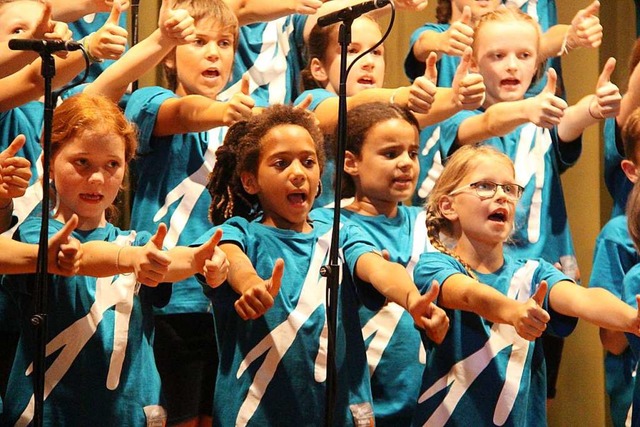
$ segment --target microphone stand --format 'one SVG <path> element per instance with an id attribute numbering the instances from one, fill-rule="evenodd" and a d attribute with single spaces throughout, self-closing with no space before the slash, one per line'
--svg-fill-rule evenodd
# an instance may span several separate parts
<path id="1" fill-rule="evenodd" d="M 139 40 L 139 0 L 132 0 L 130 9 L 131 11 L 131 44 L 132 46 L 137 44 Z M 132 82 L 132 92 L 136 91 L 140 85 L 137 79 L 136 81 Z"/>
<path id="2" fill-rule="evenodd" d="M 339 35 L 338 39 L 341 49 L 339 93 L 338 128 L 336 150 L 336 170 L 334 208 L 332 235 L 329 257 L 329 265 L 322 267 L 320 272 L 322 276 L 327 278 L 327 321 L 328 329 L 327 362 L 326 397 L 325 406 L 325 426 L 332 427 L 335 413 L 336 395 L 336 378 L 337 374 L 335 365 L 336 355 L 336 339 L 337 317 L 339 274 L 338 252 L 340 243 L 339 238 L 341 211 L 340 203 L 342 196 L 342 171 L 344 167 L 347 129 L 347 100 L 346 91 L 348 47 L 351 42 L 351 27 L 354 19 L 349 19 L 342 22 L 339 29 Z"/>
<path id="3" fill-rule="evenodd" d="M 39 427 L 43 426 L 43 417 L 45 386 L 47 328 L 48 248 L 49 208 L 49 199 L 50 185 L 49 178 L 51 138 L 52 129 L 53 111 L 55 107 L 56 100 L 52 90 L 52 80 L 55 75 L 55 60 L 51 53 L 44 51 L 40 53 L 42 61 L 41 73 L 44 79 L 45 86 L 44 95 L 44 120 L 43 143 L 43 189 L 42 216 L 36 273 L 36 285 L 34 295 L 34 313 L 30 320 L 34 329 L 35 345 L 33 358 L 34 426 Z"/>

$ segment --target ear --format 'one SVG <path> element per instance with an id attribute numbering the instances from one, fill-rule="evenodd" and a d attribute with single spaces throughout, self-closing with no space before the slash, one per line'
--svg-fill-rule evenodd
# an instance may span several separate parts
<path id="1" fill-rule="evenodd" d="M 324 67 L 318 58 L 312 58 L 309 67 L 312 77 L 317 81 L 325 85 L 328 80 L 328 74 Z"/>
<path id="2" fill-rule="evenodd" d="M 345 156 L 344 171 L 348 174 L 352 176 L 357 176 L 359 173 L 359 163 L 357 158 L 351 151 L 345 151 Z"/>
<path id="3" fill-rule="evenodd" d="M 170 53 L 164 58 L 163 63 L 166 67 L 170 69 L 175 71 L 176 69 L 176 62 L 175 57 L 176 59 L 176 53 L 175 48 L 174 48 L 171 53 Z"/>
<path id="4" fill-rule="evenodd" d="M 638 170 L 636 166 L 632 161 L 625 159 L 621 161 L 621 167 L 623 171 L 627 177 L 632 183 L 636 183 L 638 181 L 639 175 Z"/>
<path id="5" fill-rule="evenodd" d="M 450 221 L 457 220 L 458 218 L 457 213 L 454 207 L 454 198 L 447 195 L 443 195 L 438 202 L 438 206 L 440 211 L 445 218 Z"/>
<path id="6" fill-rule="evenodd" d="M 256 179 L 254 175 L 248 172 L 242 172 L 240 177 L 244 189 L 248 194 L 254 195 L 259 192 L 259 187 Z"/>

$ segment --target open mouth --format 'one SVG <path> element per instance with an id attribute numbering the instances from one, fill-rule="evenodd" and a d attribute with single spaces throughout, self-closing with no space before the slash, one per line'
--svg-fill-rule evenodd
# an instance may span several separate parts
<path id="1" fill-rule="evenodd" d="M 306 202 L 307 198 L 307 194 L 303 193 L 292 193 L 287 196 L 288 201 L 291 203 L 295 205 L 303 204 Z"/>
<path id="2" fill-rule="evenodd" d="M 80 198 L 85 201 L 92 202 L 97 202 L 101 201 L 104 197 L 104 196 L 99 194 L 95 194 L 83 193 L 84 194 L 80 194 Z"/>
<path id="3" fill-rule="evenodd" d="M 503 210 L 496 210 L 496 211 L 490 214 L 488 218 L 492 221 L 501 222 L 503 223 L 507 221 L 507 212 Z"/>
<path id="4" fill-rule="evenodd" d="M 202 74 L 205 78 L 216 78 L 220 76 L 220 74 L 219 70 L 215 69 L 207 69 L 209 70 L 205 70 Z"/>
<path id="5" fill-rule="evenodd" d="M 357 81 L 359 84 L 366 85 L 373 85 L 375 84 L 375 80 L 371 77 L 367 76 L 362 76 L 364 77 L 360 77 Z"/>
<path id="6" fill-rule="evenodd" d="M 500 81 L 502 86 L 510 87 L 514 87 L 519 86 L 520 82 L 518 79 L 504 79 Z"/>

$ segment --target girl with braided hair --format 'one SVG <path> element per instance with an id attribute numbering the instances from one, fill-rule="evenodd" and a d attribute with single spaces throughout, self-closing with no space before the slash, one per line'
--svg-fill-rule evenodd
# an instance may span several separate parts
<path id="1" fill-rule="evenodd" d="M 214 400 L 214 425 L 270 425 L 281 421 L 289 425 L 316 425 L 318 409 L 324 407 L 327 364 L 326 279 L 320 275 L 320 268 L 327 263 L 331 236 L 331 222 L 317 219 L 310 220 L 309 213 L 319 190 L 320 174 L 324 164 L 323 139 L 312 115 L 301 109 L 276 104 L 245 123 L 231 128 L 221 149 L 209 185 L 212 198 L 210 216 L 215 221 L 228 218 L 222 225 L 223 238 L 219 247 L 229 256 L 230 272 L 227 282 L 209 292 L 213 304 L 220 362 Z M 394 301 L 410 312 L 416 325 L 434 332 L 433 339 L 442 339 L 447 327 L 446 316 L 431 303 L 437 294 L 437 287 L 421 297 L 403 266 L 385 260 L 354 226 L 344 223 L 340 232 L 340 245 L 345 267 L 342 275 L 357 278 L 353 281 L 343 280 L 339 288 L 336 337 L 337 402 L 334 425 L 358 425 L 359 421 L 373 424 L 371 396 L 363 341 L 357 316 L 356 288 Z"/>
<path id="2" fill-rule="evenodd" d="M 423 253 L 414 271 L 414 281 L 424 292 L 434 283 L 442 284 L 438 301 L 451 320 L 451 330 L 438 346 L 423 337 L 427 352 L 427 362 L 413 425 L 497 425 L 546 426 L 546 384 L 544 356 L 538 340 L 527 341 L 521 331 L 535 338 L 545 330 L 560 336 L 567 336 L 573 330 L 579 317 L 602 327 L 640 334 L 640 320 L 636 310 L 601 288 L 584 289 L 544 259 L 515 259 L 505 253 L 503 246 L 512 233 L 516 205 L 524 190 L 516 182 L 513 163 L 506 155 L 487 145 L 468 145 L 458 149 L 449 159 L 428 200 L 427 207 L 427 229 L 432 244 L 439 252 Z M 500 318 L 508 313 L 506 305 L 483 305 L 469 295 L 470 290 L 482 284 L 515 301 L 528 302 L 532 315 L 522 327 L 506 323 Z M 546 312 L 544 318 L 540 314 L 541 306 Z M 442 243 L 445 237 L 451 241 L 446 245 Z"/>

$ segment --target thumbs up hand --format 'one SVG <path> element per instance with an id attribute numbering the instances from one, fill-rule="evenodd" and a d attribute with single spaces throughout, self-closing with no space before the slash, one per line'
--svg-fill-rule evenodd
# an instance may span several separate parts
<path id="1" fill-rule="evenodd" d="M 547 83 L 544 89 L 537 96 L 524 100 L 527 104 L 527 114 L 529 121 L 541 127 L 551 128 L 559 123 L 564 115 L 564 111 L 568 106 L 566 102 L 561 98 L 555 95 L 557 79 L 557 75 L 554 69 L 550 68 L 547 72 Z"/>
<path id="2" fill-rule="evenodd" d="M 616 61 L 614 58 L 609 58 L 605 64 L 603 70 L 598 79 L 595 93 L 589 105 L 589 114 L 596 120 L 618 116 L 620 109 L 622 97 L 618 87 L 610 81 L 611 75 L 615 69 Z"/>
<path id="3" fill-rule="evenodd" d="M 550 318 L 549 314 L 542 307 L 548 288 L 547 282 L 543 280 L 539 285 L 535 292 L 529 300 L 520 305 L 519 309 L 514 314 L 514 320 L 512 324 L 520 336 L 527 340 L 532 341 L 539 337 L 544 331 Z"/>
<path id="4" fill-rule="evenodd" d="M 242 78 L 240 92 L 234 94 L 232 98 L 228 101 L 227 106 L 223 115 L 223 122 L 227 127 L 239 121 L 248 119 L 252 114 L 252 110 L 255 105 L 255 101 L 249 96 L 250 90 L 250 83 L 248 75 L 246 73 Z"/>
<path id="5" fill-rule="evenodd" d="M 196 264 L 196 271 L 200 271 L 205 278 L 208 285 L 213 288 L 218 287 L 227 279 L 229 264 L 226 254 L 217 246 L 222 236 L 222 230 L 218 229 L 206 243 L 197 248 L 194 257 Z"/>
<path id="6" fill-rule="evenodd" d="M 71 276 L 77 274 L 83 254 L 82 247 L 79 241 L 71 236 L 72 232 L 78 224 L 78 218 L 74 213 L 71 218 L 66 222 L 62 229 L 49 239 L 48 244 L 48 273 L 66 276 Z"/>
<path id="7" fill-rule="evenodd" d="M 247 289 L 234 304 L 235 309 L 238 314 L 243 320 L 256 319 L 263 315 L 269 309 L 273 306 L 275 298 L 279 292 L 281 285 L 282 278 L 284 270 L 284 260 L 278 259 L 275 264 L 270 278 Z"/>
<path id="8" fill-rule="evenodd" d="M 168 271 L 169 266 L 171 262 L 170 257 L 162 251 L 164 239 L 167 233 L 167 226 L 161 222 L 156 232 L 145 246 L 141 247 L 134 247 L 130 250 L 135 250 L 133 262 L 133 266 L 136 277 L 138 281 L 148 286 L 154 287 L 163 281 L 164 277 Z M 123 248 L 120 255 L 119 263 L 123 262 L 122 258 L 130 251 L 125 252 Z"/>
<path id="9" fill-rule="evenodd" d="M 449 28 L 442 35 L 442 41 L 438 51 L 451 56 L 462 56 L 467 48 L 472 46 L 474 33 L 474 29 L 471 25 L 471 8 L 465 5 L 460 20 L 452 22 Z"/>
<path id="10" fill-rule="evenodd" d="M 122 5 L 120 0 L 114 0 L 112 6 L 110 14 L 104 25 L 99 30 L 85 37 L 85 44 L 91 57 L 99 59 L 109 59 L 113 60 L 117 59 L 124 53 L 127 41 L 128 34 L 127 30 L 119 26 L 120 15 L 126 10 Z"/>
<path id="11" fill-rule="evenodd" d="M 196 39 L 195 34 L 195 22 L 193 18 L 186 9 L 171 9 L 171 0 L 163 0 L 159 13 L 158 26 L 163 37 L 177 44 L 186 44 L 192 42 Z"/>
<path id="12" fill-rule="evenodd" d="M 24 135 L 19 135 L 13 141 L 5 150 L 0 153 L 0 206 L 7 206 L 11 199 L 19 197 L 25 194 L 27 188 L 32 175 L 30 167 L 30 162 L 24 157 L 17 156 L 17 154 L 24 145 L 26 140 Z"/>
<path id="13" fill-rule="evenodd" d="M 600 7 L 600 3 L 596 0 L 584 9 L 578 11 L 572 20 L 571 25 L 567 33 L 566 40 L 566 44 L 565 48 L 568 50 L 579 47 L 596 48 L 601 45 L 603 36 L 603 28 L 600 22 L 598 15 Z"/>
<path id="14" fill-rule="evenodd" d="M 412 85 L 409 89 L 409 94 L 407 102 L 407 107 L 412 111 L 416 113 L 427 114 L 431 108 L 437 90 L 436 86 L 437 80 L 437 68 L 436 70 L 437 55 L 435 52 L 431 52 L 428 57 L 426 63 L 425 71 L 424 75 L 415 79 Z"/>
<path id="15" fill-rule="evenodd" d="M 464 110 L 474 110 L 480 108 L 485 100 L 486 89 L 482 75 L 478 73 L 470 73 L 469 70 L 471 62 L 472 48 L 467 48 L 463 54 L 461 61 L 457 68 L 452 82 L 453 96 L 458 107 Z"/>
<path id="16" fill-rule="evenodd" d="M 417 327 L 423 329 L 429 338 L 434 342 L 438 344 L 444 340 L 449 327 L 449 319 L 444 310 L 434 304 L 439 292 L 439 284 L 434 280 L 432 285 L 426 293 L 418 297 L 408 301 L 408 305 L 407 309 L 411 315 Z"/>

